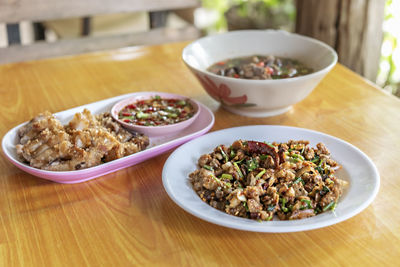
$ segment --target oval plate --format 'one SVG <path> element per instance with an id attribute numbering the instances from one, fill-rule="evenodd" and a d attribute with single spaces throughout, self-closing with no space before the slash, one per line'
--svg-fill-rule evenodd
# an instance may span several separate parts
<path id="1" fill-rule="evenodd" d="M 283 126 L 246 126 L 221 130 L 208 134 L 184 144 L 173 152 L 164 165 L 162 176 L 164 187 L 171 199 L 182 208 L 193 215 L 212 223 L 227 227 L 246 231 L 280 233 L 310 230 L 324 227 L 338 223 L 358 214 L 370 204 L 378 193 L 380 181 L 379 174 L 376 167 L 369 157 L 356 147 L 340 139 L 315 131 L 299 128 Z M 190 173 L 197 169 L 197 161 L 200 156 L 210 152 L 219 144 L 230 145 L 237 139 L 274 142 L 285 142 L 289 140 L 309 140 L 312 147 L 320 142 L 324 143 L 331 153 L 333 159 L 344 167 L 336 173 L 339 178 L 349 181 L 349 185 L 345 190 L 334 212 L 329 211 L 311 218 L 289 221 L 281 221 L 277 220 L 261 222 L 244 218 L 233 216 L 213 208 L 201 200 L 193 189 L 188 177 Z"/>
<path id="2" fill-rule="evenodd" d="M 181 144 L 204 134 L 210 130 L 214 123 L 214 115 L 207 107 L 199 102 L 199 115 L 193 123 L 183 130 L 167 136 L 149 138 L 150 142 L 149 146 L 144 150 L 134 154 L 96 166 L 86 169 L 70 171 L 51 171 L 43 170 L 31 167 L 20 160 L 16 153 L 15 146 L 18 141 L 18 137 L 17 132 L 20 127 L 26 123 L 20 124 L 12 129 L 3 137 L 2 144 L 2 148 L 5 155 L 9 161 L 22 170 L 35 176 L 61 183 L 77 183 L 86 181 L 139 163 L 163 153 Z M 126 98 L 144 94 L 156 94 L 159 92 L 141 92 L 122 95 L 60 112 L 54 114 L 56 118 L 60 120 L 64 125 L 73 118 L 74 114 L 82 111 L 86 108 L 94 114 L 110 111 L 114 104 Z"/>

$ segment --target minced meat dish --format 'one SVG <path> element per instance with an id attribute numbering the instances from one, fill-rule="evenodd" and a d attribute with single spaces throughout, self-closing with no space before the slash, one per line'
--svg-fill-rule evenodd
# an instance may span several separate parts
<path id="1" fill-rule="evenodd" d="M 230 146 L 221 145 L 217 147 L 210 153 L 201 156 L 198 161 L 199 168 L 190 174 L 189 177 L 194 189 L 201 199 L 213 207 L 235 216 L 265 221 L 273 220 L 275 214 L 280 220 L 291 220 L 307 218 L 330 210 L 334 210 L 347 182 L 336 177 L 334 172 L 341 167 L 337 162 L 330 158 L 330 153 L 323 143 L 318 143 L 315 148 L 310 146 L 308 141 L 295 141 L 291 140 L 285 143 L 272 143 L 238 140 Z"/>

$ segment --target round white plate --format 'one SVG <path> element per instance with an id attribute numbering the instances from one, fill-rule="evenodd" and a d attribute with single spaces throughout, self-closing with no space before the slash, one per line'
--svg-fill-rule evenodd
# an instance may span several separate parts
<path id="1" fill-rule="evenodd" d="M 231 228 L 249 231 L 274 233 L 304 231 L 329 226 L 345 220 L 359 213 L 370 204 L 378 193 L 380 181 L 379 174 L 376 167 L 369 157 L 356 147 L 340 139 L 315 131 L 300 128 L 281 126 L 248 126 L 226 129 L 210 133 L 184 144 L 173 152 L 164 165 L 162 176 L 164 187 L 171 199 L 182 208 L 193 215 L 212 223 Z M 209 153 L 219 144 L 230 145 L 237 139 L 274 142 L 285 142 L 291 139 L 296 140 L 309 140 L 312 147 L 320 142 L 324 143 L 330 151 L 333 159 L 344 167 L 336 173 L 338 177 L 348 181 L 349 185 L 345 190 L 334 212 L 329 211 L 311 218 L 289 221 L 281 221 L 277 220 L 260 222 L 227 214 L 212 207 L 202 201 L 193 189 L 188 177 L 190 173 L 197 169 L 197 160 L 203 154 Z"/>

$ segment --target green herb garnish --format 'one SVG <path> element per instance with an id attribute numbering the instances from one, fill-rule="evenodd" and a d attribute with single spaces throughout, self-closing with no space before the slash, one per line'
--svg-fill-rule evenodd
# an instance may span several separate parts
<path id="1" fill-rule="evenodd" d="M 254 177 L 257 179 L 261 178 L 264 174 L 266 171 L 265 169 L 261 171 Z"/>
<path id="2" fill-rule="evenodd" d="M 207 165 L 203 165 L 203 168 L 210 171 L 213 171 L 213 168 L 211 166 Z"/>
<path id="3" fill-rule="evenodd" d="M 304 180 L 300 177 L 296 178 L 296 180 L 292 183 L 294 184 L 298 184 L 296 183 L 302 182 L 304 185 Z"/>
<path id="4" fill-rule="evenodd" d="M 307 208 L 311 209 L 312 207 L 311 205 L 311 201 L 307 199 L 301 199 L 301 202 L 303 202 L 307 204 Z"/>
<path id="5" fill-rule="evenodd" d="M 229 159 L 225 152 L 221 146 L 218 147 L 221 153 L 225 160 L 226 163 L 227 161 L 228 163 Z"/>
<path id="6" fill-rule="evenodd" d="M 236 169 L 236 171 L 237 171 L 240 178 L 243 178 L 243 174 L 241 170 L 240 169 L 240 168 L 237 163 L 238 162 L 234 162 L 233 164 Z"/>
<path id="7" fill-rule="evenodd" d="M 323 208 L 323 211 L 325 211 L 329 209 L 334 210 L 336 206 L 336 202 L 334 201 L 332 201 L 332 202 L 328 204 L 328 205 Z"/>
<path id="8" fill-rule="evenodd" d="M 274 211 L 274 210 L 276 206 L 274 205 L 270 205 L 267 207 L 267 211 Z"/>
<path id="9" fill-rule="evenodd" d="M 141 112 L 137 112 L 139 113 L 136 113 L 136 117 L 139 119 L 146 119 L 150 117 L 150 114 Z"/>
<path id="10" fill-rule="evenodd" d="M 285 207 L 285 205 L 287 202 L 286 198 L 282 198 L 282 201 L 281 208 L 284 213 L 287 213 L 289 211 L 288 208 Z"/>
<path id="11" fill-rule="evenodd" d="M 232 180 L 233 178 L 234 177 L 230 174 L 227 174 L 225 173 L 221 175 L 221 178 L 224 179 Z"/>
<path id="12" fill-rule="evenodd" d="M 321 159 L 317 156 L 315 157 L 310 161 L 313 163 L 315 163 L 319 160 Z"/>
<path id="13" fill-rule="evenodd" d="M 256 160 L 253 158 L 250 159 L 246 161 L 247 170 L 250 172 L 256 169 L 257 167 L 258 169 L 258 164 Z"/>
<path id="14" fill-rule="evenodd" d="M 243 203 L 243 207 L 244 206 L 246 211 L 249 212 L 249 209 L 246 201 L 244 201 Z"/>

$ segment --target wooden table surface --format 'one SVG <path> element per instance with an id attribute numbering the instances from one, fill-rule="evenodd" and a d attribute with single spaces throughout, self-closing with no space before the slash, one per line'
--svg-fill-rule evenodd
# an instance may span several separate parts
<path id="1" fill-rule="evenodd" d="M 57 265 L 80 266 L 176 265 L 211 266 L 231 264 L 241 266 L 280 264 L 289 266 L 306 265 L 397 265 L 400 253 L 400 100 L 386 94 L 369 82 L 340 65 L 336 66 L 310 95 L 285 114 L 269 118 L 248 118 L 228 113 L 208 96 L 182 62 L 180 55 L 185 42 L 151 47 L 138 47 L 77 56 L 0 66 L 0 136 L 4 135 L 8 130 L 45 110 L 56 112 L 126 93 L 140 91 L 159 91 L 181 93 L 202 102 L 214 112 L 216 120 L 212 131 L 236 126 L 256 124 L 271 124 L 295 126 L 316 130 L 335 136 L 353 144 L 365 152 L 377 165 L 381 178 L 381 188 L 375 201 L 359 215 L 335 225 L 312 231 L 282 234 L 254 233 L 230 229 L 208 223 L 187 213 L 173 202 L 163 189 L 161 177 L 162 167 L 171 152 L 165 153 L 145 162 L 87 182 L 69 185 L 50 182 L 24 173 L 8 162 L 4 156 L 0 156 L 0 266 L 43 266 Z"/>

